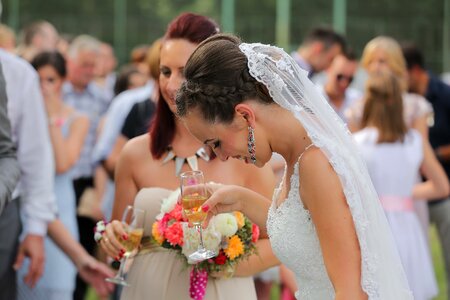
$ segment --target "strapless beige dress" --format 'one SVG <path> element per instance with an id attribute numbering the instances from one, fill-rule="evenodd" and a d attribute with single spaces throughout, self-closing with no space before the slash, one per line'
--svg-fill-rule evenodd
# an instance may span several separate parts
<path id="1" fill-rule="evenodd" d="M 130 286 L 124 288 L 121 296 L 121 300 L 138 300 L 142 299 L 151 300 L 191 300 L 189 293 L 189 288 L 190 268 L 186 268 L 178 256 L 172 251 L 159 247 L 151 249 L 142 249 L 134 258 L 127 275 L 127 280 Z M 206 294 L 204 300 L 257 300 L 254 284 L 252 277 L 234 277 L 230 279 L 216 279 L 209 277 Z M 151 237 L 151 227 L 160 211 L 161 201 L 168 196 L 173 191 L 161 188 L 144 188 L 136 195 L 134 206 L 146 210 L 146 220 L 144 233 L 144 237 Z"/>

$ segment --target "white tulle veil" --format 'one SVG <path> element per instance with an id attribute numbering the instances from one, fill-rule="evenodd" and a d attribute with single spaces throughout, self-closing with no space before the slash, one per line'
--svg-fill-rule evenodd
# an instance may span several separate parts
<path id="1" fill-rule="evenodd" d="M 361 284 L 363 289 L 371 299 L 394 300 L 413 299 L 385 215 L 380 205 L 366 168 L 347 128 L 315 86 L 307 77 L 307 72 L 301 69 L 293 59 L 281 49 L 276 47 L 257 43 L 253 44 L 241 43 L 239 48 L 247 57 L 250 74 L 258 81 L 265 85 L 274 101 L 282 107 L 292 112 L 306 130 L 313 143 L 323 151 L 340 178 L 347 201 L 351 211 L 359 242 L 362 260 L 362 275 Z"/>

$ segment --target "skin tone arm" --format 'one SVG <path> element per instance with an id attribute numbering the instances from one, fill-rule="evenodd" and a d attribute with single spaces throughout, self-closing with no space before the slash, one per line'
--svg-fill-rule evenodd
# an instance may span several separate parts
<path id="1" fill-rule="evenodd" d="M 424 116 L 419 117 L 414 120 L 411 125 L 411 128 L 413 128 L 417 130 L 421 135 L 423 139 L 424 140 L 428 140 L 428 132 L 429 132 L 427 123 L 428 115 L 424 115 Z"/>
<path id="2" fill-rule="evenodd" d="M 72 167 L 79 158 L 89 126 L 89 121 L 87 117 L 78 117 L 72 124 L 70 128 L 70 132 L 67 138 L 64 137 L 59 126 L 52 124 L 49 127 L 50 136 L 54 152 L 56 171 L 58 173 L 64 173 Z"/>
<path id="3" fill-rule="evenodd" d="M 120 221 L 122 213 L 128 205 L 132 205 L 136 194 L 138 193 L 138 188 L 132 176 L 133 153 L 132 148 L 134 147 L 129 145 L 134 142 L 132 141 L 126 145 L 119 158 L 116 168 L 116 186 L 114 206 L 113 209 L 111 226 L 107 226 L 107 229 L 104 235 L 111 241 L 107 244 L 103 238 L 100 242 L 100 244 L 103 250 L 111 257 L 117 260 L 121 259 L 119 255 L 125 253 L 123 246 L 115 237 L 114 231 L 116 232 L 124 238 L 127 236 Z"/>
<path id="4" fill-rule="evenodd" d="M 361 254 L 351 213 L 346 201 L 339 178 L 320 149 L 312 148 L 305 152 L 300 163 L 300 190 L 301 198 L 309 211 L 317 232 L 322 251 L 327 272 L 335 290 L 335 299 L 368 299 L 361 287 Z"/>
<path id="5" fill-rule="evenodd" d="M 443 198 L 449 194 L 449 180 L 446 174 L 441 165 L 438 161 L 427 139 L 423 143 L 424 158 L 421 167 L 421 172 L 427 179 L 426 181 L 416 184 L 413 190 L 413 197 L 416 199 L 423 199 L 427 200 Z"/>
<path id="6" fill-rule="evenodd" d="M 76 267 L 81 277 L 91 285 L 94 287 L 98 295 L 103 296 L 107 296 L 112 292 L 114 288 L 112 284 L 106 282 L 105 278 L 114 276 L 114 273 L 105 265 L 99 262 L 93 257 L 88 254 L 85 250 L 77 241 L 73 239 L 71 234 L 65 227 L 60 220 L 57 219 L 49 224 L 48 229 L 48 234 L 57 245 L 72 261 Z"/>
<path id="7" fill-rule="evenodd" d="M 251 276 L 261 272 L 269 268 L 280 264 L 279 260 L 276 257 L 273 252 L 268 238 L 258 240 L 256 244 L 258 254 L 251 255 L 247 260 L 244 260 L 237 265 L 235 272 L 235 276 Z M 273 172 L 267 164 L 261 171 L 248 173 L 246 186 L 255 191 L 268 198 L 272 195 L 275 185 L 275 178 Z"/>
<path id="8" fill-rule="evenodd" d="M 114 178 L 115 168 L 119 158 L 119 156 L 128 139 L 122 135 L 119 135 L 110 154 L 103 162 L 103 166 L 107 172 L 109 176 L 113 179 Z"/>

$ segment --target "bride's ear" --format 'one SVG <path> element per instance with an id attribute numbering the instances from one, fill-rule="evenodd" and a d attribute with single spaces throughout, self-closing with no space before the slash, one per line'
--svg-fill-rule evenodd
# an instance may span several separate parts
<path id="1" fill-rule="evenodd" d="M 246 127 L 247 126 L 255 127 L 255 122 L 256 124 L 255 118 L 255 114 L 253 108 L 249 105 L 245 103 L 241 103 L 237 105 L 236 104 L 235 111 L 236 115 L 235 117 L 239 118 L 238 122 L 242 121 L 246 123 Z"/>

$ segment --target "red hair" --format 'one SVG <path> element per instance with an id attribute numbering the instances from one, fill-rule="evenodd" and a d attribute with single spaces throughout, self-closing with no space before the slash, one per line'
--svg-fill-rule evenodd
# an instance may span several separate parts
<path id="1" fill-rule="evenodd" d="M 168 27 L 163 39 L 163 44 L 165 40 L 176 39 L 184 39 L 194 44 L 198 44 L 212 35 L 219 33 L 218 25 L 212 20 L 204 16 L 191 13 L 183 13 L 171 22 Z M 167 104 L 161 93 L 160 93 L 154 118 L 150 129 L 151 145 L 150 149 L 154 158 L 160 159 L 172 142 L 175 134 L 175 116 Z"/>

